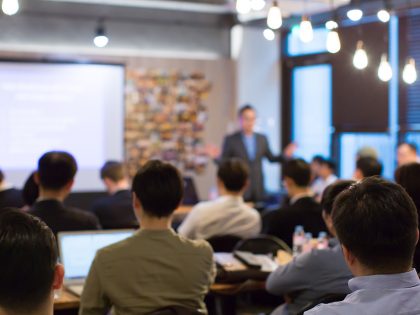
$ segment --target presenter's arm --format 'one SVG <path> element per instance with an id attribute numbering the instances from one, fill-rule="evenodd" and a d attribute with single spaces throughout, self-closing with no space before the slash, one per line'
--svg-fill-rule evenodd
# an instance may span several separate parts
<path id="1" fill-rule="evenodd" d="M 98 267 L 98 257 L 96 256 L 91 266 L 88 276 L 86 280 L 81 298 L 81 301 L 79 311 L 79 315 L 102 315 L 107 313 L 111 307 L 111 303 L 105 294 L 103 288 L 99 274 Z"/>
<path id="2" fill-rule="evenodd" d="M 214 163 L 218 165 L 220 164 L 222 160 L 234 157 L 234 155 L 230 139 L 227 135 L 224 139 L 221 152 L 220 153 L 220 149 L 216 150 L 212 150 L 211 154 L 210 155 L 213 159 Z"/>
<path id="3" fill-rule="evenodd" d="M 264 156 L 271 162 L 276 162 L 283 163 L 292 158 L 294 153 L 297 149 L 297 145 L 294 143 L 289 143 L 283 151 L 283 153 L 279 155 L 274 155 L 271 150 L 266 136 L 263 136 L 263 140 Z"/>

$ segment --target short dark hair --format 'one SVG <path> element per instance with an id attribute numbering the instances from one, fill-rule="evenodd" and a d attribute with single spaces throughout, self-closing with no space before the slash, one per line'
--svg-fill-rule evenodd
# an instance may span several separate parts
<path id="1" fill-rule="evenodd" d="M 55 273 L 55 268 L 58 256 L 55 238 L 52 232 L 45 223 L 33 216 L 16 209 L 10 208 L 0 214 L 0 259 L 1 263 L 0 274 L 0 306 L 5 309 L 14 312 L 27 313 L 31 313 L 43 304 L 46 300 L 51 291 Z"/>
<path id="2" fill-rule="evenodd" d="M 1 183 L 4 179 L 4 174 L 0 168 L 0 181 Z"/>
<path id="3" fill-rule="evenodd" d="M 359 169 L 364 177 L 379 176 L 382 174 L 383 168 L 382 163 L 381 163 L 376 159 L 372 157 L 362 157 L 357 160 L 356 165 L 356 169 Z"/>
<path id="4" fill-rule="evenodd" d="M 248 104 L 246 104 L 242 106 L 238 111 L 238 117 L 241 117 L 245 111 L 250 110 L 254 111 L 255 112 L 256 112 L 255 108 L 252 106 Z"/>
<path id="5" fill-rule="evenodd" d="M 233 192 L 238 192 L 242 190 L 245 186 L 248 179 L 249 174 L 249 170 L 247 164 L 241 160 L 237 158 L 233 158 L 231 159 L 227 159 L 222 161 L 218 168 L 217 174 L 218 178 L 222 181 L 227 190 Z"/>
<path id="6" fill-rule="evenodd" d="M 114 182 L 118 182 L 124 179 L 126 175 L 126 172 L 124 164 L 120 162 L 116 161 L 107 161 L 103 166 L 100 171 L 100 175 L 101 179 L 103 179 L 107 178 L 113 181 Z"/>
<path id="7" fill-rule="evenodd" d="M 416 208 L 412 200 L 406 192 L 400 185 L 386 181 L 377 177 L 368 177 L 340 194 L 334 203 L 332 216 L 334 225 L 339 240 L 362 264 L 377 272 L 394 273 L 409 267 L 412 262 L 417 239 L 418 218 Z"/>
<path id="8" fill-rule="evenodd" d="M 417 153 L 418 149 L 418 147 L 416 143 L 410 142 L 403 142 L 399 144 L 398 147 L 402 146 L 403 145 L 407 145 L 413 152 Z"/>
<path id="9" fill-rule="evenodd" d="M 183 180 L 179 171 L 173 165 L 157 160 L 153 160 L 146 163 L 137 173 L 134 178 L 132 190 L 139 200 L 145 212 L 151 216 L 160 218 L 169 216 L 174 212 L 181 202 L 184 190 L 183 184 Z"/>
<path id="10" fill-rule="evenodd" d="M 323 164 L 321 163 L 326 159 L 322 156 L 320 155 L 317 155 L 313 156 L 313 157 L 311 161 L 312 163 L 316 162 L 315 163 Z"/>
<path id="11" fill-rule="evenodd" d="M 283 177 L 287 177 L 293 180 L 297 186 L 304 187 L 309 186 L 311 179 L 311 171 L 310 166 L 307 162 L 302 159 L 293 159 L 286 162 L 283 171 Z"/>
<path id="12" fill-rule="evenodd" d="M 335 172 L 336 170 L 336 165 L 335 161 L 334 161 L 331 159 L 324 158 L 320 163 L 322 164 L 320 165 L 324 165 L 328 167 L 331 171 Z"/>
<path id="13" fill-rule="evenodd" d="M 406 164 L 397 168 L 395 172 L 395 179 L 397 183 L 403 187 L 414 201 L 416 205 L 420 205 L 420 189 L 419 191 L 420 183 L 420 164 L 415 162 L 413 163 Z"/>
<path id="14" fill-rule="evenodd" d="M 22 197 L 24 201 L 25 205 L 32 206 L 38 198 L 39 196 L 39 188 L 35 180 L 35 173 L 37 172 L 33 172 L 27 179 L 23 187 L 22 192 Z"/>
<path id="15" fill-rule="evenodd" d="M 38 164 L 38 173 L 40 184 L 43 187 L 47 189 L 57 190 L 62 188 L 71 181 L 74 177 L 77 171 L 77 164 L 75 158 L 70 154 L 66 152 L 60 151 L 52 151 L 46 153 L 39 159 Z"/>
<path id="16" fill-rule="evenodd" d="M 321 203 L 323 209 L 327 214 L 331 215 L 333 208 L 333 204 L 337 196 L 342 192 L 347 189 L 356 182 L 352 180 L 339 180 L 334 183 L 326 187 L 326 188 L 323 193 Z"/>

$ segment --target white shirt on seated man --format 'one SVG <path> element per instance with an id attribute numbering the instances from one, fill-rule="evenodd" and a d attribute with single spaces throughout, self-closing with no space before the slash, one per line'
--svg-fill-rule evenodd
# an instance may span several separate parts
<path id="1" fill-rule="evenodd" d="M 247 165 L 239 159 L 233 158 L 221 162 L 217 174 L 217 185 L 220 196 L 216 200 L 199 203 L 193 208 L 184 221 L 178 229 L 179 234 L 192 239 L 209 239 L 214 237 L 227 235 L 236 236 L 240 238 L 247 238 L 259 234 L 261 227 L 261 217 L 258 211 L 252 208 L 245 203 L 242 197 L 249 183 L 248 175 L 249 171 Z"/>

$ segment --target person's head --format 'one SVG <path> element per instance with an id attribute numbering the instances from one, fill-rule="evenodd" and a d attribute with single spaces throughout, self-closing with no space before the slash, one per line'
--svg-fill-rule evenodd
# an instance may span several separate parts
<path id="1" fill-rule="evenodd" d="M 238 195 L 242 195 L 244 191 L 247 187 L 249 182 L 248 178 L 249 176 L 249 172 L 247 164 L 241 160 L 237 158 L 233 158 L 231 159 L 227 159 L 222 161 L 218 168 L 217 175 L 217 180 L 219 189 L 223 194 L 225 193 Z"/>
<path id="2" fill-rule="evenodd" d="M 328 229 L 333 236 L 337 236 L 335 230 L 333 226 L 332 217 L 333 204 L 337 196 L 343 191 L 350 187 L 356 181 L 348 180 L 339 180 L 334 183 L 326 187 L 323 193 L 321 203 L 323 211 L 322 215 Z"/>
<path id="3" fill-rule="evenodd" d="M 404 142 L 399 145 L 397 151 L 397 160 L 398 166 L 411 163 L 416 162 L 418 161 L 417 150 L 417 145 L 413 143 L 408 143 Z"/>
<path id="4" fill-rule="evenodd" d="M 336 169 L 336 165 L 334 161 L 330 159 L 324 159 L 321 163 L 321 165 L 319 171 L 319 176 L 324 179 L 328 178 L 331 175 L 335 173 Z"/>
<path id="5" fill-rule="evenodd" d="M 63 283 L 64 271 L 63 266 L 57 263 L 58 254 L 54 235 L 47 225 L 37 218 L 16 209 L 8 209 L 0 215 L 0 259 L 1 263 L 0 274 L 0 312 L 7 314 L 53 314 L 54 290 L 60 289 Z"/>
<path id="6" fill-rule="evenodd" d="M 416 205 L 420 205 L 420 163 L 410 163 L 401 166 L 396 169 L 395 174 L 395 179 L 397 183 L 403 187 L 414 201 Z"/>
<path id="7" fill-rule="evenodd" d="M 296 194 L 301 192 L 303 190 L 308 190 L 311 178 L 311 172 L 310 167 L 308 163 L 302 159 L 292 159 L 285 163 L 283 170 L 283 175 L 284 181 L 283 179 L 284 184 L 289 196 L 292 197 Z"/>
<path id="8" fill-rule="evenodd" d="M 52 151 L 44 154 L 38 161 L 38 168 L 35 179 L 39 185 L 41 190 L 46 191 L 62 192 L 69 193 L 73 184 L 75 175 L 77 171 L 77 165 L 76 161 L 72 155 L 66 152 L 58 151 Z"/>
<path id="9" fill-rule="evenodd" d="M 181 175 L 177 169 L 170 164 L 157 160 L 153 160 L 146 163 L 137 173 L 134 178 L 132 187 L 134 208 L 136 214 L 139 219 L 145 216 L 151 218 L 170 218 L 172 214 L 178 207 L 182 200 L 184 189 L 183 181 Z"/>
<path id="10" fill-rule="evenodd" d="M 107 161 L 103 166 L 100 171 L 100 176 L 108 192 L 111 194 L 121 189 L 128 189 L 128 183 L 125 166 L 123 163 L 116 161 Z"/>
<path id="11" fill-rule="evenodd" d="M 362 157 L 364 158 L 359 158 L 356 163 L 356 168 L 353 176 L 355 180 L 361 180 L 364 178 L 374 176 L 381 176 L 382 174 L 383 167 L 381 163 L 376 159 L 371 157 Z"/>
<path id="12" fill-rule="evenodd" d="M 30 176 L 27 179 L 23 187 L 22 192 L 22 197 L 26 206 L 32 206 L 38 198 L 39 196 L 39 188 L 35 180 L 35 176 L 36 172 L 32 172 Z"/>
<path id="13" fill-rule="evenodd" d="M 356 160 L 361 159 L 359 158 L 370 157 L 376 159 L 380 158 L 379 157 L 376 149 L 372 147 L 368 146 L 364 146 L 358 150 L 356 156 Z"/>
<path id="14" fill-rule="evenodd" d="M 253 133 L 256 121 L 256 110 L 250 105 L 245 105 L 240 108 L 238 112 L 238 116 L 240 124 L 241 129 L 245 134 L 249 134 Z"/>
<path id="15" fill-rule="evenodd" d="M 338 196 L 334 203 L 332 212 L 333 224 L 339 240 L 342 245 L 345 259 L 351 271 L 357 276 L 373 274 L 387 274 L 407 272 L 411 269 L 415 247 L 418 240 L 418 219 L 416 207 L 406 191 L 401 186 L 376 177 L 369 177 L 353 185 Z"/>
<path id="16" fill-rule="evenodd" d="M 312 179 L 314 179 L 319 176 L 319 171 L 324 160 L 324 158 L 320 155 L 315 155 L 312 159 L 310 164 L 312 176 Z"/>

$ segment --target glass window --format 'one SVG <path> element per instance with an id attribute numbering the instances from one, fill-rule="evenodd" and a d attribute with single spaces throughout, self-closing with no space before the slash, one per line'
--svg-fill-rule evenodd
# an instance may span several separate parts
<path id="1" fill-rule="evenodd" d="M 292 124 L 292 140 L 297 143 L 299 148 L 296 155 L 309 161 L 315 155 L 320 154 L 327 157 L 330 156 L 330 150 L 332 123 L 331 115 L 332 101 L 332 66 L 328 64 L 321 64 L 312 66 L 296 67 L 293 69 L 292 90 L 293 99 L 292 104 L 293 111 L 292 115 L 293 119 Z"/>

